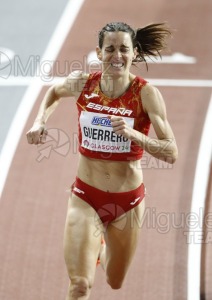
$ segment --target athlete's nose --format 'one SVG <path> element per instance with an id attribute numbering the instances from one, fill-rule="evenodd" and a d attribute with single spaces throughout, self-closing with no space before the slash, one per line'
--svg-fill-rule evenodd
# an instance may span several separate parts
<path id="1" fill-rule="evenodd" d="M 114 51 L 114 57 L 118 59 L 120 59 L 122 57 L 122 53 L 118 50 Z"/>

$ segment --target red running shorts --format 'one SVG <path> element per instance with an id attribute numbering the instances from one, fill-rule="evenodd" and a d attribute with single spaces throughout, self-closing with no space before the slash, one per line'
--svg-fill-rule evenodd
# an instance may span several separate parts
<path id="1" fill-rule="evenodd" d="M 130 210 L 140 204 L 143 199 L 145 195 L 145 187 L 143 183 L 137 188 L 131 191 L 114 193 L 108 192 L 103 191 L 96 188 L 87 184 L 81 180 L 76 176 L 76 180 L 73 184 L 71 188 L 72 193 L 89 204 L 96 211 L 100 218 L 102 222 L 105 226 Z"/>

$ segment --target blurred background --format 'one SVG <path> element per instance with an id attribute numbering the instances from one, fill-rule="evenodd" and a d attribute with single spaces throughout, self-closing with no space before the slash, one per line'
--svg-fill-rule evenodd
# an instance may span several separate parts
<path id="1" fill-rule="evenodd" d="M 179 159 L 173 166 L 160 162 L 145 154 L 141 163 L 144 173 L 144 181 L 147 188 L 146 207 L 146 214 L 136 255 L 122 289 L 114 292 L 106 284 L 104 272 L 97 267 L 96 281 L 92 291 L 91 299 L 96 300 L 130 299 L 135 300 L 155 300 L 159 298 L 165 300 L 187 300 L 212 299 L 211 280 L 211 244 L 212 240 L 211 207 L 211 135 L 209 130 L 211 117 L 210 107 L 212 82 L 211 73 L 211 55 L 212 1 L 185 0 L 173 1 L 163 0 L 99 1 L 95 0 L 31 1 L 20 0 L 16 2 L 10 0 L 1 3 L 0 18 L 1 22 L 0 31 L 0 195 L 0 300 L 65 300 L 68 278 L 63 257 L 62 241 L 69 189 L 75 177 L 78 157 L 77 148 L 77 112 L 74 99 L 64 99 L 48 122 L 49 138 L 44 146 L 29 146 L 26 141 L 25 134 L 31 127 L 44 93 L 50 85 L 61 80 L 73 70 L 79 69 L 89 73 L 100 67 L 91 61 L 96 60 L 94 51 L 98 41 L 98 31 L 107 23 L 114 21 L 123 21 L 135 28 L 141 27 L 153 22 L 167 22 L 173 30 L 173 37 L 169 42 L 169 48 L 162 53 L 162 60 L 149 61 L 148 72 L 144 63 L 132 68 L 133 73 L 146 79 L 160 90 L 165 100 L 169 121 L 175 134 L 179 150 Z M 189 269 L 189 248 L 192 243 L 194 246 L 193 271 Z M 200 154 L 203 132 L 207 132 L 206 141 Z M 197 201 L 196 211 L 193 211 L 192 201 Z M 202 169 L 198 172 L 197 165 L 202 165 Z M 191 219 L 195 224 L 191 229 Z M 152 129 L 150 135 L 155 136 Z M 194 294 L 188 290 L 192 288 Z"/>

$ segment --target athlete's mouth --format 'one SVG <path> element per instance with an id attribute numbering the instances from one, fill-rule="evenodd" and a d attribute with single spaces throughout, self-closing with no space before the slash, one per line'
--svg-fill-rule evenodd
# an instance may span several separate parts
<path id="1" fill-rule="evenodd" d="M 111 66 L 115 68 L 122 68 L 124 65 L 124 63 L 111 63 Z"/>

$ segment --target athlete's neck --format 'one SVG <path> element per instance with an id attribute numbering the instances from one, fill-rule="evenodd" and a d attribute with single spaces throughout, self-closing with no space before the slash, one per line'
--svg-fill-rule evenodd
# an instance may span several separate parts
<path id="1" fill-rule="evenodd" d="M 135 77 L 132 73 L 131 75 L 130 73 L 125 76 L 114 76 L 107 74 L 102 73 L 101 79 L 100 82 L 100 86 L 101 90 L 107 97 L 112 98 L 116 98 L 120 96 L 125 93 L 125 92 L 129 87 L 132 81 Z"/>

